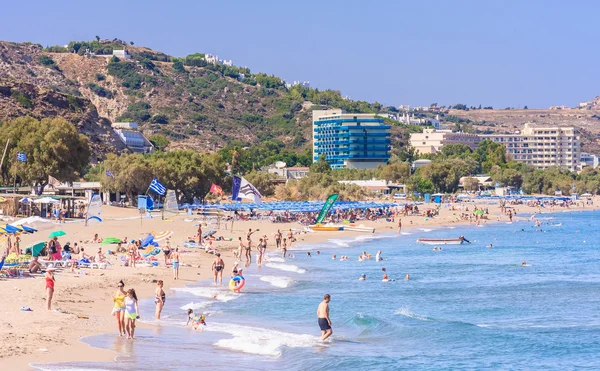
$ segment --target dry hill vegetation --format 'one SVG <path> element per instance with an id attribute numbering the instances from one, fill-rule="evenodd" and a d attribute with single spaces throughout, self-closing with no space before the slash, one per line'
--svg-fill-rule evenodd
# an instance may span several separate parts
<path id="1" fill-rule="evenodd" d="M 37 44 L 0 41 L 0 122 L 26 115 L 40 119 L 48 117 L 64 117 L 90 138 L 95 158 L 104 159 L 107 152 L 119 152 L 125 149 L 110 127 L 111 122 L 126 121 L 137 122 L 148 137 L 160 133 L 161 146 L 168 144 L 168 149 L 187 148 L 203 152 L 211 152 L 227 146 L 248 147 L 261 143 L 270 142 L 299 153 L 310 147 L 311 131 L 311 109 L 337 106 L 349 112 L 378 112 L 395 111 L 395 107 L 384 107 L 380 104 L 342 99 L 339 91 L 310 89 L 298 86 L 287 89 L 280 78 L 238 67 L 207 63 L 199 53 L 177 58 L 143 47 L 134 46 L 119 40 L 99 40 L 89 42 L 72 42 L 67 46 L 43 47 Z M 584 128 L 584 149 L 595 152 L 600 149 L 596 137 L 600 115 L 595 105 L 588 110 L 451 110 L 442 115 L 442 123 L 456 123 L 482 133 L 515 131 L 526 122 Z M 386 120 L 392 127 L 392 152 L 402 161 L 413 156 L 407 149 L 409 133 L 422 129 Z M 109 56 L 113 50 L 126 49 L 133 59 L 120 60 Z"/>

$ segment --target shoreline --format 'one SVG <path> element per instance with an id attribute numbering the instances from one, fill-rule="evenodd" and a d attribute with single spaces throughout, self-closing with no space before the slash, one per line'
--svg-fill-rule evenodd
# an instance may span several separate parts
<path id="1" fill-rule="evenodd" d="M 29 305 L 35 312 L 19 312 L 20 302 L 12 305 L 0 304 L 0 311 L 5 310 L 5 316 L 14 317 L 8 324 L 9 328 L 4 330 L 4 339 L 11 338 L 11 334 L 15 344 L 21 342 L 34 343 L 21 352 L 0 358 L 0 368 L 15 370 L 25 369 L 33 370 L 32 363 L 40 364 L 68 362 L 113 362 L 119 354 L 110 350 L 92 347 L 81 340 L 86 337 L 115 332 L 116 326 L 110 313 L 112 293 L 116 290 L 113 286 L 121 277 L 125 280 L 126 288 L 134 286 L 140 300 L 151 298 L 154 294 L 155 285 L 152 280 L 164 279 L 168 302 L 170 289 L 212 278 L 210 267 L 213 257 L 202 252 L 182 253 L 183 264 L 179 282 L 172 280 L 172 270 L 163 266 L 155 268 L 128 268 L 115 265 L 106 270 L 88 270 L 89 275 L 81 276 L 62 273 L 57 274 L 57 288 L 54 307 L 58 306 L 71 314 L 48 312 L 42 308 L 45 303 L 43 290 L 39 289 L 33 295 L 37 303 Z M 294 251 L 296 246 L 302 246 L 325 242 L 331 239 L 351 239 L 362 235 L 373 236 L 392 232 L 397 233 L 397 224 L 383 221 L 369 222 L 363 221 L 359 223 L 377 228 L 375 233 L 345 232 L 317 232 L 298 235 L 296 243 L 287 250 Z M 243 235 L 248 228 L 258 228 L 269 236 L 280 228 L 283 234 L 289 228 L 301 229 L 300 225 L 295 223 L 283 223 L 279 224 L 262 221 L 239 222 L 235 231 L 219 230 L 219 234 L 234 239 L 218 246 L 226 265 L 225 271 L 231 267 L 234 260 L 228 251 L 236 245 L 237 236 Z M 403 217 L 403 230 L 412 232 L 417 237 L 418 228 L 436 228 L 452 226 L 476 226 L 468 221 L 455 221 L 456 213 L 442 206 L 440 216 L 426 220 L 421 216 Z M 42 278 L 0 281 L 0 289 L 5 297 L 10 297 L 16 288 L 20 293 L 36 281 L 36 287 L 42 285 Z M 10 322 L 35 326 L 42 325 L 45 331 L 42 335 L 38 332 L 16 334 Z M 499 218 L 499 206 L 483 204 L 490 209 L 489 218 L 484 224 L 492 225 L 499 222 L 508 221 L 508 217 Z M 140 220 L 128 220 L 108 221 L 102 228 L 109 228 L 116 223 L 125 224 L 126 231 L 131 232 L 133 225 L 140 226 Z M 542 213 L 570 212 L 588 210 L 594 210 L 593 206 L 554 209 L 542 209 Z M 538 208 L 517 205 L 518 214 L 528 214 L 538 212 Z M 149 224 L 156 224 L 165 229 L 174 229 L 175 224 L 156 220 Z M 188 230 L 188 235 L 192 235 L 192 224 L 182 222 L 177 226 Z M 140 328 L 151 328 L 156 325 L 139 323 Z M 61 290 L 69 295 L 69 299 L 75 298 L 79 300 L 65 300 Z M 58 332 L 62 337 L 59 342 L 52 336 Z M 269 243 L 269 251 L 275 249 L 272 239 Z M 81 313 L 90 319 L 81 319 L 76 316 Z M 469 203 L 469 208 L 481 204 Z M 68 224 L 60 226 L 67 231 Z M 153 317 L 147 315 L 142 312 L 143 318 Z M 158 260 L 162 261 L 162 254 L 158 254 Z M 73 222 L 74 228 L 82 226 Z M 88 235 L 92 229 L 84 230 Z M 15 351 L 9 345 L 9 351 Z M 519 221 L 526 220 L 519 217 Z"/>

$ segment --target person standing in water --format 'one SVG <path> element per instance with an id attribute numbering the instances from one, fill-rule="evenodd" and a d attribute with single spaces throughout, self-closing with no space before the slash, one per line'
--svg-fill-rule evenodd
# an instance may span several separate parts
<path id="1" fill-rule="evenodd" d="M 276 247 L 277 249 L 281 248 L 282 234 L 280 230 L 278 228 L 276 235 L 275 234 Z"/>
<path id="2" fill-rule="evenodd" d="M 220 253 L 217 253 L 215 258 L 212 264 L 212 268 L 214 275 L 214 284 L 216 285 L 218 280 L 220 281 L 219 284 L 222 285 L 222 277 L 225 266 L 223 259 L 220 257 Z"/>
<path id="3" fill-rule="evenodd" d="M 164 284 L 162 280 L 158 280 L 157 285 L 157 287 L 155 291 L 155 303 L 156 307 L 155 318 L 160 321 L 160 315 L 164 306 L 166 298 L 166 295 L 163 289 L 163 284 Z"/>
<path id="4" fill-rule="evenodd" d="M 139 314 L 138 301 L 136 293 L 134 289 L 129 289 L 127 292 L 127 296 L 125 299 L 125 316 L 127 320 L 126 330 L 128 335 L 128 339 L 134 339 L 135 324 L 137 318 L 139 318 Z"/>
<path id="5" fill-rule="evenodd" d="M 173 267 L 174 275 L 174 280 L 179 279 L 179 273 L 180 255 L 179 250 L 177 247 L 174 252 L 171 253 L 172 267 Z"/>
<path id="6" fill-rule="evenodd" d="M 287 247 L 287 239 L 285 238 L 283 238 L 282 253 L 282 258 L 286 259 Z"/>
<path id="7" fill-rule="evenodd" d="M 324 299 L 319 305 L 317 310 L 318 324 L 321 330 L 322 334 L 321 339 L 322 341 L 326 339 L 332 335 L 332 331 L 331 322 L 329 315 L 329 309 L 330 295 L 325 293 Z"/>

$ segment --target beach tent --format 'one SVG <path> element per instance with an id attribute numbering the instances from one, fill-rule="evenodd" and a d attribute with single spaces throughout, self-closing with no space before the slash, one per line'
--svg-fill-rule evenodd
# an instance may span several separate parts
<path id="1" fill-rule="evenodd" d="M 44 198 L 37 199 L 33 201 L 34 203 L 39 204 L 60 204 L 60 201 L 53 199 L 49 197 L 42 197 Z"/>

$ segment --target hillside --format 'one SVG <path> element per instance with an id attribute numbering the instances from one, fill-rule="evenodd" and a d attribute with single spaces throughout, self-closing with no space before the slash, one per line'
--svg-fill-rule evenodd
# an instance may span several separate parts
<path id="1" fill-rule="evenodd" d="M 584 150 L 593 153 L 600 154 L 600 143 L 597 138 L 600 133 L 600 109 L 567 109 L 555 110 L 527 109 L 493 110 L 482 109 L 472 110 L 459 110 L 453 109 L 447 112 L 446 117 L 453 116 L 462 119 L 471 124 L 476 131 L 484 133 L 507 133 L 522 129 L 524 123 L 529 122 L 534 124 L 534 126 L 554 126 L 565 127 L 572 126 L 580 128 L 582 133 L 582 141 Z"/>
<path id="2" fill-rule="evenodd" d="M 205 54 L 193 54 L 179 59 L 147 48 L 129 45 L 117 39 L 86 42 L 71 42 L 67 48 L 58 46 L 44 48 L 37 44 L 0 41 L 0 122 L 28 114 L 37 118 L 59 116 L 64 117 L 78 127 L 79 131 L 90 137 L 96 158 L 102 159 L 107 152 L 116 152 L 125 149 L 110 127 L 113 122 L 126 121 L 137 122 L 147 136 L 162 134 L 170 141 L 168 149 L 189 148 L 204 152 L 213 151 L 232 143 L 242 146 L 251 146 L 267 140 L 279 141 L 289 149 L 299 150 L 311 145 L 311 110 L 317 108 L 338 107 L 350 112 L 382 112 L 395 109 L 372 103 L 344 99 L 338 91 L 313 89 L 297 86 L 288 89 L 280 78 L 262 73 L 252 73 L 249 69 L 206 62 Z M 518 130 L 526 122 L 584 128 L 585 150 L 600 153 L 596 135 L 600 130 L 598 125 L 600 114 L 592 103 L 587 109 L 566 110 L 450 110 L 441 120 L 448 124 L 451 119 L 471 124 L 479 132 Z M 405 151 L 410 132 L 421 129 L 386 120 L 392 125 L 392 152 L 401 156 Z M 112 51 L 123 49 L 131 55 L 131 59 L 111 58 Z"/>

